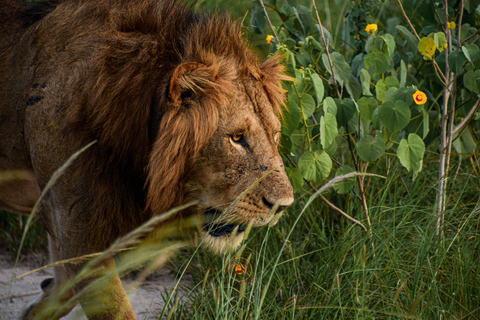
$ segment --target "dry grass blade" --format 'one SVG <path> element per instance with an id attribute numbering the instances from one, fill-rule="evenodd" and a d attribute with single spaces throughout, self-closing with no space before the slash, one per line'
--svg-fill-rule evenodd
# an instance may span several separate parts
<path id="1" fill-rule="evenodd" d="M 56 170 L 42 191 L 33 208 L 27 220 L 18 251 L 14 266 L 14 272 L 12 273 L 12 282 L 15 278 L 15 271 L 18 264 L 19 259 L 22 247 L 25 240 L 26 235 L 32 222 L 34 215 L 37 210 L 40 203 L 45 196 L 45 195 L 49 190 L 56 182 L 59 178 L 65 171 L 80 155 L 98 141 L 93 141 L 72 155 L 70 157 L 60 168 Z M 10 300 L 8 298 L 4 313 L 5 318 L 8 310 L 8 304 Z M 13 282 L 10 283 L 9 291 L 7 296 L 10 297 Z"/>
<path id="2" fill-rule="evenodd" d="M 185 228 L 193 229 L 200 221 L 195 217 L 184 219 L 180 223 L 175 221 L 158 228 L 158 224 L 173 217 L 177 213 L 195 204 L 190 203 L 171 210 L 161 215 L 152 218 L 141 226 L 116 241 L 110 248 L 103 252 L 94 255 L 92 260 L 88 262 L 85 266 L 72 280 L 65 284 L 61 291 L 43 310 L 48 315 L 53 310 L 56 315 L 60 315 L 77 304 L 79 297 L 90 295 L 102 288 L 109 285 L 109 281 L 117 275 L 123 275 L 133 270 L 144 268 L 131 286 L 135 291 L 145 278 L 154 271 L 163 266 L 172 255 L 188 245 L 187 241 L 170 239 L 185 235 Z M 73 297 L 66 301 L 61 298 L 78 284 L 92 278 L 96 279 L 83 288 Z M 103 260 L 119 252 L 123 254 L 117 259 L 115 268 L 105 270 L 101 264 Z M 106 301 L 97 301 L 88 306 L 93 310 L 103 310 Z M 131 250 L 134 245 L 135 249 Z"/>

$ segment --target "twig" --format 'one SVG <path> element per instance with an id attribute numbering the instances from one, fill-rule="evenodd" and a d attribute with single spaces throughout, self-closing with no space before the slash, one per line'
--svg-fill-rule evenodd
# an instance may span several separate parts
<path id="1" fill-rule="evenodd" d="M 475 33 L 468 37 L 463 40 L 460 45 L 462 46 L 464 43 L 470 40 L 476 36 L 476 35 L 480 34 L 480 29 L 478 29 Z M 472 42 L 474 43 L 477 41 Z M 459 39 L 460 41 L 460 38 Z"/>
<path id="2" fill-rule="evenodd" d="M 281 44 L 281 43 L 275 30 L 270 20 L 265 7 L 263 0 L 259 0 L 260 3 L 264 12 L 266 18 L 268 23 L 270 26 L 274 34 L 275 38 L 277 42 L 277 44 Z"/>
<path id="3" fill-rule="evenodd" d="M 451 32 L 447 28 L 446 37 L 449 48 L 446 53 L 445 64 L 446 82 L 447 86 L 443 98 L 441 126 L 441 140 L 439 164 L 439 175 L 438 173 L 439 187 L 437 193 L 437 220 L 435 230 L 435 236 L 441 238 L 443 233 L 441 231 L 444 219 L 444 214 L 446 207 L 446 191 L 448 176 L 448 171 L 452 139 L 453 120 L 454 114 L 450 114 L 450 127 L 449 124 L 449 119 L 448 108 L 450 96 L 452 95 L 452 110 L 454 110 L 454 98 L 452 89 L 454 84 L 455 75 L 450 70 L 448 63 L 448 53 L 451 52 Z M 446 23 L 448 23 L 448 4 L 445 0 L 445 11 Z"/>
<path id="4" fill-rule="evenodd" d="M 452 135 L 453 135 L 459 131 L 471 118 L 474 114 L 478 107 L 480 103 L 480 99 L 479 99 L 464 118 L 452 131 Z"/>
<path id="5" fill-rule="evenodd" d="M 464 7 L 465 3 L 465 0 L 462 0 L 461 2 L 460 15 L 458 23 L 458 30 L 457 45 L 457 49 L 459 50 L 461 46 L 460 40 L 461 32 L 461 28 L 463 16 Z"/>
<path id="6" fill-rule="evenodd" d="M 338 97 L 341 98 L 341 95 L 336 82 L 335 74 L 333 66 L 333 63 L 331 59 L 327 43 L 326 44 L 325 34 L 324 36 L 323 26 L 321 22 L 315 2 L 315 0 L 312 0 L 313 7 L 314 7 L 319 26 L 321 36 L 326 52 L 330 67 L 333 79 L 334 86 Z"/>
<path id="7" fill-rule="evenodd" d="M 350 216 L 342 210 L 334 205 L 334 204 L 328 201 L 323 195 L 319 194 L 320 199 L 323 201 L 332 209 L 343 216 L 348 220 L 358 225 L 366 232 L 368 232 L 367 228 L 359 221 Z M 313 185 L 309 180 L 303 179 L 307 184 L 309 187 L 316 191 L 318 191 L 319 190 L 315 187 Z M 284 153 L 284 154 L 289 161 L 294 167 L 298 169 L 298 167 L 288 155 Z"/>
<path id="8" fill-rule="evenodd" d="M 365 212 L 366 217 L 368 225 L 371 231 L 371 223 L 370 221 L 368 207 L 366 202 L 366 198 L 363 186 L 363 180 L 358 176 L 356 176 L 357 183 L 359 187 L 359 190 L 361 201 L 362 206 Z M 351 141 L 351 136 L 349 135 L 348 134 L 347 139 L 350 151 L 354 164 L 355 168 L 357 172 L 361 172 L 357 161 L 355 155 Z M 349 128 L 347 123 L 346 128 L 347 133 L 349 133 Z M 370 234 L 370 238 L 372 236 L 371 232 Z"/>
<path id="9" fill-rule="evenodd" d="M 403 15 L 413 32 L 416 38 L 420 41 L 421 39 L 417 33 L 414 27 L 406 14 L 406 13 L 400 0 L 397 0 L 398 3 L 401 9 Z"/>
<path id="10" fill-rule="evenodd" d="M 431 0 L 431 3 L 434 9 L 434 11 L 436 15 L 439 22 L 441 22 L 441 20 L 438 13 L 437 9 L 435 5 L 434 0 Z M 445 34 L 446 32 L 445 25 L 444 27 L 442 24 L 442 28 L 444 32 Z"/>
<path id="11" fill-rule="evenodd" d="M 398 3 L 401 9 L 403 15 L 410 27 L 418 41 L 422 40 L 421 39 L 417 33 L 415 29 L 407 15 L 400 0 L 397 0 Z M 443 85 L 447 87 L 447 83 L 445 75 L 442 72 L 435 60 L 432 60 L 435 70 L 436 73 Z"/>

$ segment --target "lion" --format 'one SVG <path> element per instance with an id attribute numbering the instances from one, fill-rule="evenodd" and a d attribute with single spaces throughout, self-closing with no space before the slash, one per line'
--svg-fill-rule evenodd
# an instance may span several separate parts
<path id="1" fill-rule="evenodd" d="M 50 255 L 53 262 L 103 251 L 117 239 L 151 218 L 179 205 L 192 202 L 197 204 L 181 212 L 182 217 L 197 215 L 228 216 L 228 223 L 210 223 L 202 231 L 205 245 L 216 253 L 225 252 L 230 236 L 235 235 L 233 250 L 243 240 L 246 225 L 263 226 L 279 216 L 293 201 L 293 192 L 278 151 L 281 134 L 281 117 L 284 92 L 280 83 L 286 79 L 278 55 L 262 61 L 247 44 L 240 27 L 226 16 L 201 13 L 173 0 L 69 0 L 32 3 L 3 0 L 0 6 L 0 172 L 18 172 L 14 179 L 0 181 L 0 208 L 28 215 L 52 175 L 72 154 L 92 141 L 97 141 L 74 161 L 47 192 L 35 214 L 48 231 Z M 136 319 L 133 310 L 117 275 L 103 289 L 79 300 L 89 319 Z M 42 282 L 43 295 L 24 312 L 22 319 L 37 319 L 37 312 L 64 282 L 79 272 L 83 264 L 56 265 L 54 279 Z M 89 303 L 103 297 L 110 297 L 101 312 L 88 309 Z M 114 257 L 107 257 L 101 264 L 104 269 L 115 269 Z M 85 280 L 68 293 L 68 298 L 89 283 Z"/>

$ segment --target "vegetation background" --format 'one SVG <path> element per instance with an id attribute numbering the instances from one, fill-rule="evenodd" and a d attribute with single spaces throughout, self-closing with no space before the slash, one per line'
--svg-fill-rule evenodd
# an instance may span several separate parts
<path id="1" fill-rule="evenodd" d="M 181 251 L 170 264 L 179 274 L 190 273 L 194 279 L 192 287 L 182 289 L 187 298 L 180 298 L 177 288 L 164 292 L 166 306 L 158 318 L 179 319 L 480 319 L 480 165 L 478 141 L 480 132 L 479 96 L 480 92 L 480 23 L 480 1 L 319 0 L 314 2 L 307 0 L 206 0 L 191 3 L 194 7 L 204 10 L 227 10 L 235 19 L 240 19 L 253 46 L 264 56 L 277 53 L 283 54 L 287 73 L 296 80 L 284 85 L 289 99 L 285 107 L 281 151 L 296 193 L 296 202 L 275 226 L 251 231 L 250 236 L 239 252 L 218 257 L 196 249 Z M 26 221 L 15 215 L 1 214 L 1 243 L 16 251 Z M 228 272 L 228 265 L 237 256 L 250 260 L 253 274 L 244 282 L 233 281 Z M 45 233 L 35 224 L 29 231 L 26 246 L 31 249 L 45 246 Z M 334 178 L 354 171 L 378 176 L 357 176 L 343 180 L 321 194 L 315 192 Z"/>

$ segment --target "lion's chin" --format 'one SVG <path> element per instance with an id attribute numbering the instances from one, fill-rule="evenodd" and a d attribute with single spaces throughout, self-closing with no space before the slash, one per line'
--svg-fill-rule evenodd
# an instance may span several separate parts
<path id="1" fill-rule="evenodd" d="M 244 238 L 244 232 L 239 233 L 237 232 L 233 238 L 233 233 L 226 233 L 220 236 L 213 236 L 209 234 L 206 234 L 203 242 L 203 246 L 209 250 L 216 254 L 223 254 L 231 251 L 235 251 L 240 245 Z"/>

